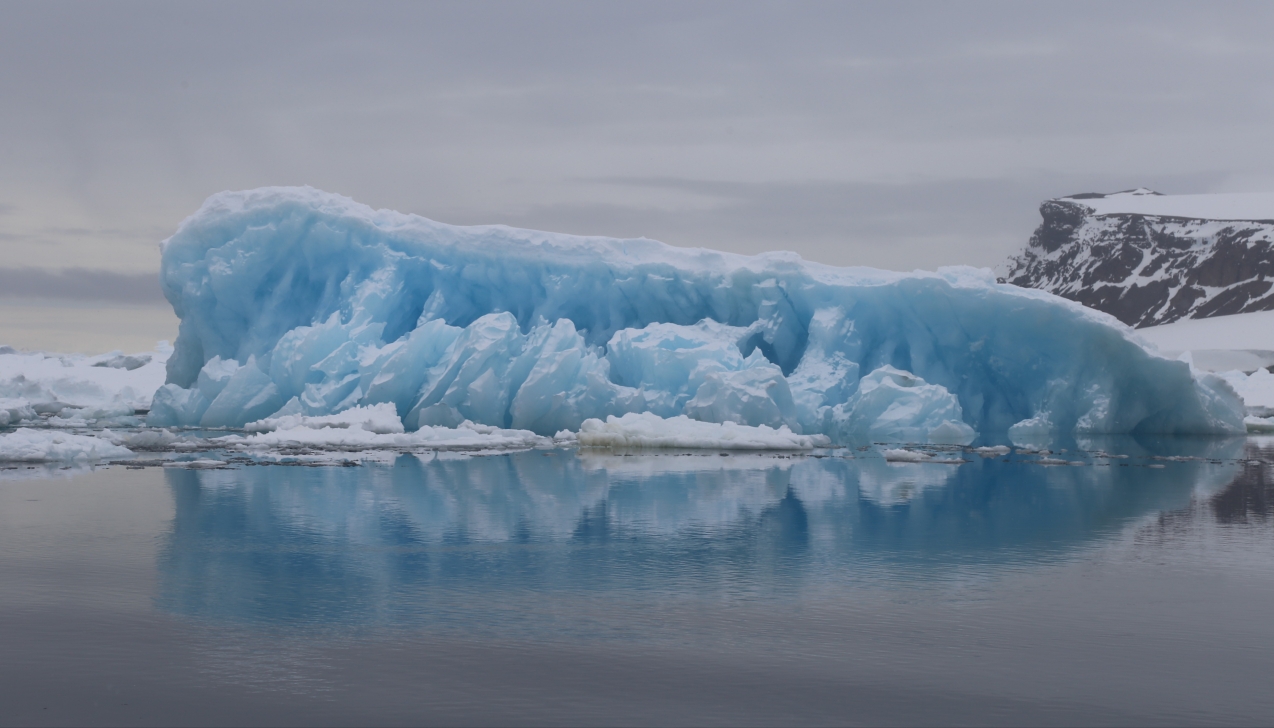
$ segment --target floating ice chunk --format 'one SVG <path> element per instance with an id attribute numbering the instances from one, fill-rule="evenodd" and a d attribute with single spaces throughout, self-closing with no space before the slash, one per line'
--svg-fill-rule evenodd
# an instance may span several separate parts
<path id="1" fill-rule="evenodd" d="M 1036 464 L 1048 466 L 1082 466 L 1086 464 L 1082 461 L 1072 461 L 1056 458 L 1042 457 L 1032 461 L 1028 461 Z"/>
<path id="2" fill-rule="evenodd" d="M 151 362 L 152 354 L 141 354 L 127 355 L 119 351 L 115 351 L 94 358 L 97 360 L 92 362 L 91 366 L 121 369 L 132 371 L 142 367 Z"/>
<path id="3" fill-rule="evenodd" d="M 392 405 L 387 403 L 374 407 L 365 407 L 330 416 L 289 415 L 253 422 L 250 426 L 254 433 L 246 436 L 233 435 L 211 439 L 218 446 L 247 451 L 274 451 L 282 449 L 306 449 L 356 451 L 385 449 L 406 451 L 432 449 L 475 451 L 525 449 L 547 444 L 552 441 L 525 430 L 504 429 L 465 421 L 455 428 L 424 426 L 413 432 L 405 432 Z"/>
<path id="4" fill-rule="evenodd" d="M 906 449 L 887 449 L 880 451 L 886 462 L 911 463 L 946 464 L 957 465 L 969 462 L 961 458 L 949 456 L 937 457 L 930 453 Z"/>
<path id="5" fill-rule="evenodd" d="M 130 450 L 99 437 L 72 434 L 54 430 L 40 430 L 21 428 L 9 434 L 0 434 L 0 461 L 39 462 L 56 462 L 89 461 L 133 455 Z"/>
<path id="6" fill-rule="evenodd" d="M 1011 452 L 1011 448 L 1007 446 L 1002 445 L 998 446 L 986 446 L 975 448 L 974 452 L 984 457 L 993 457 L 1007 455 Z"/>
<path id="7" fill-rule="evenodd" d="M 977 435 L 969 425 L 957 420 L 946 420 L 929 431 L 926 438 L 928 442 L 939 444 L 949 444 L 966 445 L 973 441 Z"/>
<path id="8" fill-rule="evenodd" d="M 163 467 L 195 469 L 217 469 L 226 468 L 228 464 L 223 461 L 212 459 L 196 459 L 194 460 L 186 460 L 172 461 L 163 463 Z"/>
<path id="9" fill-rule="evenodd" d="M 166 362 L 173 349 L 161 341 L 154 353 L 124 356 L 118 352 L 95 357 L 72 354 L 49 354 L 37 352 L 0 351 L 0 400 L 23 399 L 38 413 L 57 414 L 67 408 L 93 410 L 127 411 L 127 415 L 150 408 L 152 395 L 164 383 Z M 11 424 L 17 422 L 11 412 Z"/>
<path id="10" fill-rule="evenodd" d="M 1056 433 L 1053 424 L 1046 415 L 1040 415 L 1035 417 L 1023 420 L 1010 427 L 1007 432 L 1010 442 L 1020 448 L 1040 450 L 1050 446 Z"/>
<path id="11" fill-rule="evenodd" d="M 1250 433 L 1265 434 L 1274 433 L 1274 417 L 1264 417 L 1248 416 L 1244 419 L 1246 431 Z"/>
<path id="12" fill-rule="evenodd" d="M 29 401 L 23 398 L 0 398 L 0 426 L 7 426 L 37 419 L 38 415 L 34 408 Z"/>
<path id="13" fill-rule="evenodd" d="M 579 445 L 587 447 L 613 447 L 760 450 L 804 450 L 830 445 L 830 439 L 821 435 L 797 435 L 785 426 L 775 429 L 764 425 L 752 427 L 731 422 L 719 423 L 700 422 L 682 415 L 665 419 L 651 413 L 629 413 L 621 417 L 609 416 L 605 422 L 598 419 L 585 420 L 578 434 Z"/>
<path id="14" fill-rule="evenodd" d="M 167 365 L 169 390 L 156 396 L 155 423 L 238 426 L 270 415 L 295 397 L 304 416 L 332 414 L 360 405 L 393 403 L 407 429 L 471 421 L 548 435 L 592 419 L 635 412 L 770 425 L 846 438 L 963 441 L 974 432 L 999 433 L 1022 421 L 1045 417 L 1057 432 L 1242 433 L 1242 405 L 1230 387 L 1142 347 L 1140 338 L 1112 318 L 1043 292 L 997 284 L 989 272 L 961 267 L 907 274 L 816 265 L 782 252 L 747 258 L 703 249 L 676 249 L 653 241 L 577 237 L 494 226 L 456 227 L 366 206 L 310 188 L 270 188 L 213 196 L 164 243 L 160 283 L 182 322 L 176 350 Z M 242 364 L 220 393 L 180 394 L 201 389 L 200 372 L 216 357 Z M 859 376 L 887 367 L 894 373 L 882 379 Z"/>
<path id="15" fill-rule="evenodd" d="M 283 414 L 248 423 L 244 427 L 246 432 L 271 432 L 279 430 L 307 429 L 357 429 L 376 434 L 388 434 L 403 433 L 405 430 L 393 404 L 389 403 L 351 408 L 335 415 L 309 416 L 298 414 Z"/>
<path id="16" fill-rule="evenodd" d="M 101 436 L 109 440 L 116 445 L 122 446 L 134 451 L 161 451 L 170 449 L 179 443 L 186 442 L 185 438 L 167 430 L 155 428 L 148 428 L 139 431 L 131 432 L 114 432 L 110 430 L 103 430 Z"/>
<path id="17" fill-rule="evenodd" d="M 880 452 L 887 462 L 925 462 L 932 459 L 931 455 L 923 452 L 904 449 L 885 449 Z"/>
<path id="18" fill-rule="evenodd" d="M 45 420 L 45 424 L 54 427 L 104 427 L 137 426 L 143 423 L 135 414 L 135 409 L 130 405 L 117 402 L 110 405 L 82 407 L 63 407 L 56 415 Z"/>

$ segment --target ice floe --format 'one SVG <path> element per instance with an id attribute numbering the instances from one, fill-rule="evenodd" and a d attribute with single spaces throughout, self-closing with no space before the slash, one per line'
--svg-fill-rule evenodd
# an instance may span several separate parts
<path id="1" fill-rule="evenodd" d="M 15 462 L 64 462 L 91 461 L 119 457 L 127 457 L 133 454 L 130 450 L 101 437 L 68 433 L 56 430 L 21 428 L 9 433 L 0 433 L 0 461 Z"/>
<path id="2" fill-rule="evenodd" d="M 683 415 L 665 419 L 650 413 L 630 413 L 619 417 L 610 416 L 604 421 L 597 419 L 585 420 L 577 436 L 578 442 L 582 447 L 711 449 L 734 450 L 806 450 L 830 445 L 830 439 L 822 435 L 798 435 L 783 425 L 776 429 L 764 425 L 756 426 L 739 425 L 733 422 L 715 423 L 693 420 Z"/>

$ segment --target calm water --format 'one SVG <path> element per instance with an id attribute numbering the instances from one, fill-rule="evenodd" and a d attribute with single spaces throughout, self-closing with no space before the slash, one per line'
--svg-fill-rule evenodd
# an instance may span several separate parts
<path id="1" fill-rule="evenodd" d="M 851 457 L 587 454 L 564 450 L 481 457 L 404 455 L 389 463 L 354 467 L 241 466 L 220 470 L 98 468 L 94 471 L 16 468 L 0 471 L 0 719 L 5 724 L 1111 724 L 1271 724 L 1274 712 L 1274 454 L 1253 440 L 1125 441 L 1101 444 L 1111 459 L 1071 452 L 1084 465 L 1048 467 L 1024 457 L 977 459 L 963 465 L 887 464 L 872 452 L 841 452 Z"/>

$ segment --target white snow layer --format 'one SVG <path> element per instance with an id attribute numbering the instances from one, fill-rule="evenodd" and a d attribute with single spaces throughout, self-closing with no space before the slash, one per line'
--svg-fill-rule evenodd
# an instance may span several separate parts
<path id="1" fill-rule="evenodd" d="M 1249 375 L 1239 371 L 1222 372 L 1219 376 L 1232 386 L 1243 400 L 1249 414 L 1264 416 L 1274 415 L 1274 374 L 1265 369 L 1258 369 Z"/>
<path id="2" fill-rule="evenodd" d="M 328 429 L 355 429 L 377 434 L 397 434 L 405 431 L 401 421 L 392 404 L 384 403 L 363 407 L 355 407 L 334 415 L 314 416 L 281 413 L 273 417 L 249 423 L 243 428 L 248 432 L 274 432 L 280 430 L 309 429 L 315 430 Z"/>
<path id="3" fill-rule="evenodd" d="M 1274 351 L 1274 311 L 1257 312 L 1196 319 L 1186 319 L 1167 324 L 1139 329 L 1137 333 L 1166 352 L 1179 352 L 1201 350 L 1229 350 L 1233 351 L 1256 350 Z"/>
<path id="4" fill-rule="evenodd" d="M 13 432 L 0 435 L 0 461 L 37 462 L 66 462 L 100 460 L 104 458 L 132 456 L 131 451 L 106 439 L 92 436 L 72 434 L 55 430 L 20 428 Z"/>
<path id="5" fill-rule="evenodd" d="M 240 426 L 264 419 L 324 416 L 361 406 L 391 403 L 408 431 L 475 423 L 548 435 L 580 429 L 585 420 L 640 413 L 828 435 L 837 440 L 882 439 L 966 441 L 977 432 L 1003 432 L 1023 421 L 1058 432 L 1242 433 L 1244 410 L 1228 385 L 1143 348 L 1131 330 L 1107 316 L 1049 294 L 996 283 L 990 271 L 959 267 L 910 274 L 813 264 L 787 252 L 747 257 L 701 249 L 678 249 L 654 241 L 572 236 L 495 226 L 458 227 L 368 206 L 310 188 L 268 188 L 214 195 L 163 244 L 161 283 L 182 324 L 165 385 L 154 395 L 150 425 Z M 327 430 L 300 426 L 256 435 Z"/>
<path id="6" fill-rule="evenodd" d="M 36 421 L 41 414 L 52 415 L 47 424 L 71 426 L 126 424 L 136 411 L 149 409 L 153 393 L 163 384 L 166 374 L 165 365 L 173 349 L 165 342 L 161 342 L 154 353 L 127 355 L 117 352 L 95 356 L 18 352 L 9 347 L 0 347 L 0 426 Z"/>
<path id="7" fill-rule="evenodd" d="M 1061 200 L 1089 207 L 1098 215 L 1127 213 L 1154 216 L 1182 217 L 1194 219 L 1259 221 L 1274 220 L 1274 193 L 1240 193 L 1218 194 L 1162 195 L 1143 188 L 1130 191 L 1111 194 L 1096 198 L 1060 198 Z"/>
<path id="8" fill-rule="evenodd" d="M 352 408 L 335 415 L 313 416 L 286 414 L 249 423 L 245 428 L 250 434 L 245 436 L 231 435 L 213 439 L 212 443 L 233 449 L 272 451 L 283 449 L 354 450 L 386 449 L 503 450 L 532 448 L 552 441 L 525 430 L 510 430 L 466 421 L 453 428 L 424 426 L 413 432 L 406 432 L 392 404 L 384 403 L 370 406 Z"/>
<path id="9" fill-rule="evenodd" d="M 598 419 L 588 419 L 583 422 L 578 435 L 578 443 L 584 447 L 718 449 L 745 450 L 807 450 L 831 444 L 828 437 L 821 435 L 808 436 L 795 434 L 785 425 L 775 429 L 764 425 L 756 426 L 739 425 L 733 422 L 716 423 L 693 420 L 683 415 L 667 419 L 648 413 L 629 413 L 620 417 L 608 416 L 605 422 Z"/>

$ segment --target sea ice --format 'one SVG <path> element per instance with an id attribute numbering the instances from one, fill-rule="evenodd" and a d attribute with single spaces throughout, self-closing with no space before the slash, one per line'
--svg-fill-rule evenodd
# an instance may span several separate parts
<path id="1" fill-rule="evenodd" d="M 333 415 L 311 416 L 296 414 L 287 414 L 248 423 L 244 429 L 248 432 L 272 432 L 280 430 L 307 429 L 321 430 L 326 428 L 339 429 L 355 429 L 377 434 L 392 434 L 403 433 L 405 429 L 393 405 L 388 403 L 361 407 L 355 407 Z"/>
<path id="2" fill-rule="evenodd" d="M 1246 431 L 1250 433 L 1265 434 L 1274 433 L 1274 417 L 1269 417 L 1247 416 L 1245 420 Z"/>
<path id="3" fill-rule="evenodd" d="M 880 452 L 887 462 L 906 462 L 913 463 L 931 461 L 932 455 L 923 452 L 904 449 L 885 449 Z"/>
<path id="4" fill-rule="evenodd" d="M 752 450 L 806 450 L 830 445 L 830 440 L 824 435 L 797 435 L 785 426 L 774 429 L 764 425 L 754 426 L 740 425 L 733 422 L 715 423 L 694 420 L 682 415 L 666 419 L 651 413 L 629 413 L 620 417 L 608 416 L 605 422 L 598 419 L 584 420 L 577 437 L 578 443 L 584 447 L 638 448 L 725 449 Z"/>
<path id="5" fill-rule="evenodd" d="M 130 450 L 100 437 L 72 434 L 56 430 L 39 430 L 28 428 L 20 428 L 13 432 L 0 435 L 0 461 L 35 462 L 67 462 L 100 460 L 105 458 L 126 457 L 133 454 Z"/>
<path id="6" fill-rule="evenodd" d="M 463 421 L 455 427 L 424 426 L 407 433 L 392 404 L 384 403 L 378 405 L 351 408 L 335 415 L 317 416 L 286 414 L 249 423 L 245 428 L 249 435 L 231 435 L 210 439 L 212 444 L 234 450 L 249 451 L 274 451 L 299 448 L 323 450 L 352 451 L 383 449 L 414 450 L 434 449 L 453 450 L 498 450 L 525 449 L 546 444 L 552 441 L 527 430 L 505 429 Z"/>
<path id="7" fill-rule="evenodd" d="M 214 195 L 163 244 L 161 283 L 181 322 L 175 351 L 167 364 L 167 384 L 155 394 L 149 424 L 239 428 L 255 420 L 332 415 L 359 406 L 392 404 L 407 431 L 457 426 L 466 421 L 542 434 L 580 430 L 585 421 L 639 414 L 791 431 L 792 436 L 822 434 L 841 440 L 886 439 L 967 443 L 979 432 L 1242 433 L 1243 411 L 1230 386 L 1144 348 L 1134 333 L 1110 317 L 1040 291 L 996 283 L 989 271 L 966 268 L 907 273 L 823 266 L 784 252 L 747 257 L 699 249 L 678 249 L 654 241 L 572 236 L 495 226 L 458 227 L 368 206 L 310 188 L 268 188 Z"/>
<path id="8" fill-rule="evenodd" d="M 0 426 L 38 421 L 40 415 L 51 415 L 46 424 L 68 426 L 140 424 L 139 420 L 132 419 L 135 412 L 150 409 L 152 395 L 165 379 L 165 364 L 173 348 L 161 341 L 155 353 L 127 355 L 117 352 L 95 356 L 16 351 L 9 347 L 0 347 Z"/>
<path id="9" fill-rule="evenodd" d="M 1218 374 L 1237 392 L 1244 402 L 1248 414 L 1263 417 L 1274 415 L 1274 374 L 1262 368 L 1248 375 L 1240 371 L 1231 371 Z"/>

